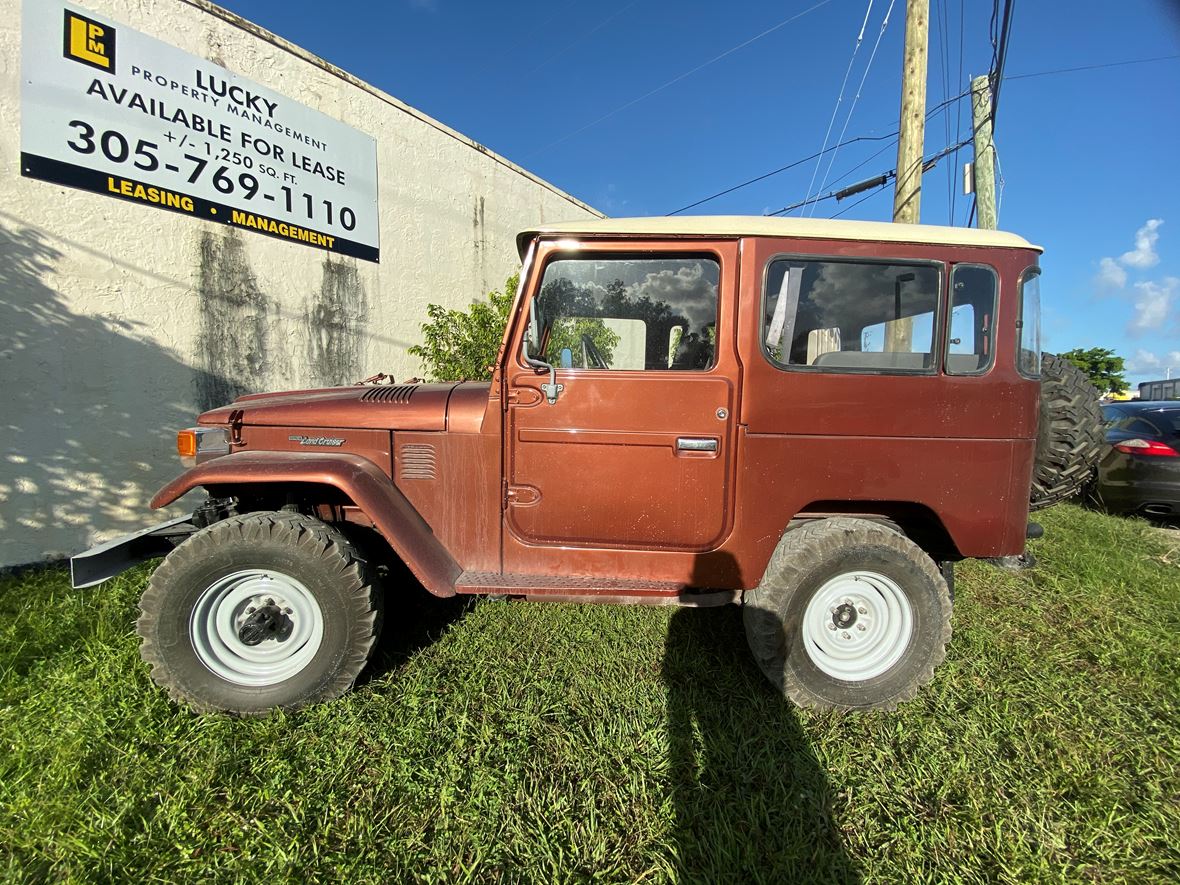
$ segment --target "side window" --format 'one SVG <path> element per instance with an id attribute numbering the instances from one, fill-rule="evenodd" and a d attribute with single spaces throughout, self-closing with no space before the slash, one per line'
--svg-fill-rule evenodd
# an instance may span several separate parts
<path id="1" fill-rule="evenodd" d="M 940 281 L 940 268 L 931 265 L 857 260 L 814 260 L 783 258 L 773 260 L 768 267 L 763 302 L 762 338 L 767 356 L 781 367 L 813 367 L 833 371 L 930 372 L 934 370 L 934 344 L 937 327 Z"/>
<path id="2" fill-rule="evenodd" d="M 536 306 L 545 361 L 557 367 L 571 369 L 657 370 L 706 370 L 713 366 L 716 356 L 716 326 L 718 305 L 719 263 L 713 256 L 688 255 L 653 258 L 649 256 L 607 254 L 552 260 L 546 268 Z"/>
<path id="3" fill-rule="evenodd" d="M 994 349 L 994 326 L 997 296 L 997 278 L 993 269 L 984 265 L 956 264 L 952 271 L 950 293 L 949 328 L 945 366 L 947 374 L 977 374 L 985 372 L 992 365 Z"/>
<path id="4" fill-rule="evenodd" d="M 1019 334 L 1019 343 L 1017 367 L 1020 374 L 1033 379 L 1040 379 L 1041 371 L 1041 312 L 1039 287 L 1040 269 L 1032 266 L 1022 276 L 1020 286 L 1021 310 Z"/>

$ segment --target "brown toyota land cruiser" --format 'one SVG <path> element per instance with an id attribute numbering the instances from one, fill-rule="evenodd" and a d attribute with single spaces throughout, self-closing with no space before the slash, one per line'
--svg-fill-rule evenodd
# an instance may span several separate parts
<path id="1" fill-rule="evenodd" d="M 155 681 L 195 709 L 253 714 L 325 700 L 346 692 L 366 665 L 385 612 L 392 618 L 408 589 L 377 578 L 382 559 L 400 560 L 431 594 L 492 594 L 532 600 L 744 607 L 747 638 L 759 665 L 778 689 L 799 705 L 850 709 L 893 708 L 930 680 L 951 636 L 953 564 L 963 558 L 1018 556 L 1037 529 L 1028 512 L 1070 494 L 1085 479 L 1098 450 L 1099 413 L 1083 375 L 1039 351 L 1039 248 L 1012 234 L 963 228 L 768 218 L 603 219 L 547 226 L 520 234 L 521 284 L 490 383 L 388 384 L 250 395 L 204 414 L 177 438 L 186 471 L 154 496 L 158 508 L 201 486 L 209 497 L 193 514 L 98 547 L 73 559 L 75 586 L 92 585 L 139 561 L 167 552 L 142 596 L 138 632 Z"/>

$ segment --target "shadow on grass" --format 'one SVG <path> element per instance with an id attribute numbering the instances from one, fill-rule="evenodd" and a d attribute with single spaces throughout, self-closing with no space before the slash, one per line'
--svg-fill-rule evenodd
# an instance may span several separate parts
<path id="1" fill-rule="evenodd" d="M 795 709 L 769 685 L 749 655 L 743 636 L 740 607 L 728 606 L 722 609 L 681 609 L 670 621 L 663 670 L 667 689 L 672 788 L 676 817 L 676 867 L 679 881 L 859 882 L 859 874 L 843 847 L 831 814 L 832 798 L 827 778 L 812 752 Z"/>
<path id="2" fill-rule="evenodd" d="M 381 576 L 381 587 L 385 600 L 382 629 L 369 663 L 356 682 L 357 688 L 379 680 L 397 670 L 418 652 L 430 646 L 453 623 L 459 620 L 474 604 L 475 597 L 467 596 L 440 598 L 429 593 L 404 564 L 397 557 L 384 556 L 381 563 L 388 571 Z"/>

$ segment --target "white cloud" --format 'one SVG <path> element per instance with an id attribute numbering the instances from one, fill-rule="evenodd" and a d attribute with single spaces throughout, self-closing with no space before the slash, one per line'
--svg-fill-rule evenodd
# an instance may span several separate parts
<path id="1" fill-rule="evenodd" d="M 1155 375 L 1168 368 L 1172 368 L 1174 372 L 1180 369 L 1180 351 L 1172 351 L 1159 355 L 1139 348 L 1133 357 L 1127 360 L 1125 366 L 1127 372 L 1132 375 Z"/>
<path id="2" fill-rule="evenodd" d="M 1118 290 L 1124 288 L 1127 281 L 1127 271 L 1112 258 L 1105 257 L 1100 260 L 1099 271 L 1096 280 L 1100 290 Z"/>
<path id="3" fill-rule="evenodd" d="M 1134 304 L 1134 314 L 1128 326 L 1128 334 L 1137 335 L 1150 331 L 1162 331 L 1169 317 L 1180 281 L 1173 277 L 1168 277 L 1161 282 L 1147 281 L 1135 283 L 1135 287 L 1139 293 Z"/>
<path id="4" fill-rule="evenodd" d="M 1125 266 L 1143 269 L 1149 268 L 1159 263 L 1159 257 L 1154 248 L 1159 237 L 1158 228 L 1163 224 L 1163 219 L 1149 219 L 1135 234 L 1135 248 L 1119 257 L 1119 262 Z"/>
<path id="5" fill-rule="evenodd" d="M 1155 266 L 1160 260 L 1155 248 L 1159 237 L 1158 228 L 1164 223 L 1162 219 L 1154 218 L 1146 221 L 1135 233 L 1135 248 L 1122 254 L 1119 258 L 1103 257 L 1099 263 L 1099 271 L 1095 278 L 1095 285 L 1099 292 L 1107 292 L 1120 291 L 1125 288 L 1128 277 L 1125 268 L 1129 267 L 1142 270 Z"/>

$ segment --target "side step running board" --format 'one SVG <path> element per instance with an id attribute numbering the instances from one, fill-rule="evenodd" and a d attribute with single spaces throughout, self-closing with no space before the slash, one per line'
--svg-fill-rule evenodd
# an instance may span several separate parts
<path id="1" fill-rule="evenodd" d="M 706 607 L 725 605 L 739 601 L 741 594 L 738 590 L 697 590 L 676 582 L 628 580 L 596 577 L 562 576 L 465 571 L 456 580 L 455 591 L 459 594 L 485 594 L 522 596 L 529 600 L 589 603 L 597 602 Z"/>

